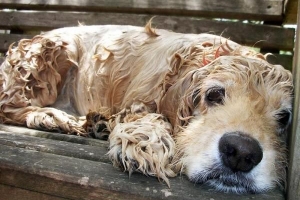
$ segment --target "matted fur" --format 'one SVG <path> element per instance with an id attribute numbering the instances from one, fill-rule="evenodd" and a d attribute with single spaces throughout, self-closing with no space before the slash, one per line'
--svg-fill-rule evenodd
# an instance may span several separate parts
<path id="1" fill-rule="evenodd" d="M 0 68 L 0 118 L 2 123 L 20 125 L 32 128 L 82 135 L 93 134 L 97 136 L 99 127 L 105 126 L 105 131 L 109 132 L 110 149 L 108 155 L 115 166 L 119 166 L 130 173 L 136 171 L 163 179 L 169 186 L 168 177 L 172 177 L 181 172 L 185 173 L 191 181 L 210 184 L 216 189 L 228 192 L 262 192 L 285 180 L 286 155 L 283 139 L 287 124 L 282 125 L 282 115 L 291 112 L 292 89 L 293 90 L 291 73 L 280 66 L 269 64 L 262 55 L 250 49 L 218 36 L 207 34 L 181 34 L 158 29 L 153 30 L 150 23 L 145 28 L 130 26 L 84 26 L 59 29 L 37 36 L 32 39 L 21 40 L 18 45 L 9 47 L 6 59 Z M 257 140 L 263 151 L 263 157 L 260 163 L 248 172 L 233 172 L 222 163 L 218 147 L 219 140 L 225 133 L 239 132 Z M 206 98 L 211 88 L 222 88 L 225 92 L 222 103 L 210 104 Z"/>

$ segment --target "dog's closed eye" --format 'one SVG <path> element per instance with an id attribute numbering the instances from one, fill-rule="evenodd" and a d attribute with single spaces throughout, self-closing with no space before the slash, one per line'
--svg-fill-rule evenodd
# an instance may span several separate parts
<path id="1" fill-rule="evenodd" d="M 208 105 L 212 106 L 213 105 L 219 104 L 223 104 L 223 102 L 225 95 L 225 89 L 220 87 L 215 87 L 211 88 L 207 90 L 205 99 L 208 104 Z"/>

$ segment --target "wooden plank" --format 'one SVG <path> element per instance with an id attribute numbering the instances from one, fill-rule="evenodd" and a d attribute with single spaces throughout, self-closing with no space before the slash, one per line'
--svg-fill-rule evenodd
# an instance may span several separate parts
<path id="1" fill-rule="evenodd" d="M 297 10 L 298 0 L 286 0 L 287 4 L 286 5 L 284 19 L 284 23 L 287 24 L 296 24 L 297 22 Z"/>
<path id="2" fill-rule="evenodd" d="M 107 147 L 107 143 L 106 141 L 98 140 L 90 138 L 80 137 L 74 135 L 60 134 L 59 134 L 55 132 L 49 132 L 32 129 L 31 129 L 24 127 L 15 126 L 7 125 L 0 124 L 0 133 L 19 134 L 21 135 L 32 136 L 36 137 L 62 141 L 74 143 L 79 144 L 95 146 L 102 147 Z"/>
<path id="3" fill-rule="evenodd" d="M 190 0 L 181 1 L 175 0 L 170 0 L 166 1 L 162 0 L 141 0 L 137 1 L 127 0 L 90 0 L 86 1 L 76 0 L 66 0 L 62 1 L 50 0 L 46 1 L 42 0 L 1 0 L 0 8 L 22 9 L 39 10 L 56 10 L 79 11 L 111 12 L 142 13 L 147 13 L 153 15 L 161 14 L 168 15 L 182 15 L 189 16 L 208 17 L 227 18 L 250 19 L 260 20 L 264 21 L 269 20 L 267 21 L 282 20 L 283 0 L 234 0 L 236 1 L 226 0 L 221 1 L 217 0 L 204 0 L 200 1 Z"/>
<path id="4" fill-rule="evenodd" d="M 297 30 L 295 48 L 293 65 L 294 85 L 295 89 L 294 90 L 294 101 L 292 129 L 291 134 L 289 138 L 290 139 L 289 150 L 290 155 L 289 159 L 288 188 L 287 195 L 289 200 L 298 200 L 300 196 L 300 32 L 299 27 Z M 300 15 L 298 15 L 297 22 L 298 28 L 300 25 Z M 298 10 L 300 10 L 300 4 L 298 4 Z"/>
<path id="5" fill-rule="evenodd" d="M 32 37 L 32 35 L 13 34 L 0 34 L 0 52 L 1 52 L 5 53 L 8 49 L 11 44 L 13 43 L 17 43 L 19 40 L 24 39 L 28 39 Z M 1 64 L 1 59 L 0 62 Z"/>
<path id="6" fill-rule="evenodd" d="M 5 57 L 1 56 L 0 57 L 0 66 L 3 61 L 4 61 Z"/>
<path id="7" fill-rule="evenodd" d="M 217 35 L 221 35 L 239 43 L 245 45 L 268 48 L 271 49 L 273 48 L 283 50 L 292 50 L 294 46 L 294 41 L 295 29 L 289 28 L 284 28 L 277 26 L 270 26 L 264 25 L 248 24 L 237 22 L 220 21 L 183 17 L 157 16 L 153 21 L 154 27 L 168 29 L 176 32 L 187 33 L 212 33 Z M 0 11 L 0 28 L 30 30 L 48 30 L 61 27 L 77 26 L 79 21 L 80 22 L 86 25 L 101 25 L 108 24 L 144 26 L 151 17 L 150 15 L 140 14 L 110 13 L 83 13 L 61 12 L 6 12 Z"/>
<path id="8" fill-rule="evenodd" d="M 28 190 L 26 190 L 10 186 L 0 184 L 0 192 L 1 196 L 0 199 L 5 200 L 67 200 L 64 198 L 56 197 L 51 195 L 45 194 L 40 193 Z"/>
<path id="9" fill-rule="evenodd" d="M 89 160 L 101 162 L 110 163 L 107 155 L 108 146 L 107 142 L 101 146 L 95 146 L 79 144 L 74 143 L 70 142 L 60 141 L 48 139 L 40 138 L 18 134 L 9 133 L 0 131 L 0 144 L 8 146 L 22 148 L 48 153 L 76 158 Z"/>
<path id="10" fill-rule="evenodd" d="M 132 186 L 132 184 L 126 184 L 126 178 L 119 182 L 119 177 L 112 177 L 103 180 L 103 176 L 94 176 L 99 179 L 94 179 L 92 174 L 78 174 L 74 177 L 68 173 L 68 170 L 58 172 L 50 167 L 44 170 L 51 170 L 47 172 L 35 168 L 35 171 L 31 170 L 26 170 L 29 172 L 24 172 L 24 170 L 10 169 L 1 167 L 0 178 L 0 182 L 6 185 L 10 185 L 10 186 L 36 192 L 61 198 L 71 199 L 75 200 L 80 199 L 87 199 L 91 200 L 104 199 L 113 200 L 120 199 L 131 200 L 146 199 L 151 199 L 137 194 L 135 195 L 121 191 L 125 189 L 129 191 L 128 185 Z M 92 165 L 79 166 L 77 160 L 67 160 L 76 164 L 72 166 L 83 168 L 90 167 Z M 51 158 L 47 164 L 53 167 L 52 162 L 58 165 L 61 164 L 65 164 L 65 162 L 56 162 Z M 103 185 L 113 187 L 117 189 L 101 188 Z M 71 167 L 72 170 L 78 171 L 78 168 Z M 98 172 L 103 173 L 101 166 Z M 95 167 L 100 167 L 94 165 L 92 171 L 95 171 Z M 40 172 L 47 174 L 46 176 L 40 174 Z M 87 163 L 81 162 L 79 164 L 85 164 Z M 33 161 L 29 157 L 29 161 Z M 124 184 L 124 188 L 121 184 Z M 36 197 L 32 199 L 37 199 Z"/>
<path id="11" fill-rule="evenodd" d="M 291 71 L 292 71 L 292 66 L 293 56 L 291 55 L 272 54 L 267 57 L 267 61 L 271 63 L 272 64 L 277 64 L 281 65 L 285 68 Z"/>
<path id="12" fill-rule="evenodd" d="M 184 176 L 170 179 L 171 189 L 164 184 L 159 182 L 154 178 L 144 176 L 140 174 L 133 174 L 129 179 L 127 174 L 113 168 L 110 164 L 56 155 L 19 148 L 2 145 L 0 145 L 0 183 L 15 187 L 64 198 L 79 199 L 173 199 L 221 199 L 230 199 L 234 200 L 249 199 L 269 199 L 280 200 L 284 199 L 283 193 L 278 190 L 273 190 L 267 194 L 247 195 L 224 194 L 212 191 L 206 186 L 190 183 Z"/>

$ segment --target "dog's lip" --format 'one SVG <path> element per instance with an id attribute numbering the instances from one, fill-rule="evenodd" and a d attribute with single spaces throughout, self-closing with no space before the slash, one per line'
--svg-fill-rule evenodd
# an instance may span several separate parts
<path id="1" fill-rule="evenodd" d="M 240 185 L 241 181 L 238 180 L 240 179 L 231 179 L 227 176 L 223 175 L 212 175 L 208 176 L 204 179 L 199 179 L 196 181 L 194 182 L 202 184 L 207 182 L 213 180 L 229 187 L 237 187 L 235 186 Z"/>
<path id="2" fill-rule="evenodd" d="M 249 185 L 248 186 L 242 185 L 238 183 L 227 180 L 224 181 L 219 179 L 210 179 L 203 183 L 214 188 L 218 191 L 229 193 L 235 193 L 240 194 L 251 193 L 249 194 L 260 193 L 253 186 Z"/>
<path id="3" fill-rule="evenodd" d="M 192 177 L 191 180 L 192 181 L 199 184 L 206 184 L 213 187 L 218 190 L 221 191 L 239 193 L 255 193 L 259 192 L 254 188 L 256 188 L 253 183 L 253 179 L 252 181 L 251 178 L 246 177 L 245 173 L 239 172 L 235 173 L 231 172 L 229 173 L 226 169 L 224 173 L 222 170 L 215 170 L 210 172 L 200 173 Z M 205 173 L 205 176 L 201 175 Z"/>
<path id="4" fill-rule="evenodd" d="M 218 177 L 208 179 L 207 181 L 211 180 L 215 180 L 217 182 L 221 183 L 226 186 L 229 187 L 236 187 L 238 186 L 243 187 L 241 183 L 243 183 L 243 181 L 241 179 L 237 178 L 238 179 L 233 179 L 229 177 L 227 177 L 223 175 L 219 175 Z"/>

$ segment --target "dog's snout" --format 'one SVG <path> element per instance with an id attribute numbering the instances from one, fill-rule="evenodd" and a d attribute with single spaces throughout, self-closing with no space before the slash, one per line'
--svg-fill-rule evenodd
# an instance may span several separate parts
<path id="1" fill-rule="evenodd" d="M 259 164 L 263 157 L 263 153 L 262 149 L 259 144 L 258 141 L 246 135 L 239 132 L 232 133 L 227 133 L 222 136 L 219 142 L 219 150 L 223 164 L 228 167 L 234 172 L 238 172 L 239 171 L 244 172 L 248 172 L 254 168 L 255 166 Z"/>

